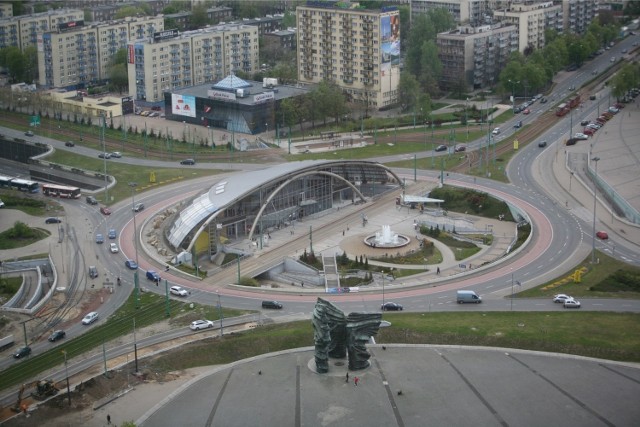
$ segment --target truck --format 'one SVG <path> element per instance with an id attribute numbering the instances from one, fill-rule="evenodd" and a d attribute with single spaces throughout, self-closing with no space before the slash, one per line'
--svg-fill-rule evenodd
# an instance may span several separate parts
<path id="1" fill-rule="evenodd" d="M 457 304 L 470 303 L 475 303 L 477 304 L 482 302 L 482 298 L 474 291 L 470 290 L 458 290 L 457 293 Z"/>

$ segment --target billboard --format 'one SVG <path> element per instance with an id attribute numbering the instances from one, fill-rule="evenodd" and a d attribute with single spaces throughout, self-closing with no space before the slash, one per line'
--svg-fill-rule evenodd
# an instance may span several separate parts
<path id="1" fill-rule="evenodd" d="M 135 49 L 133 44 L 130 44 L 127 46 L 128 50 L 128 64 L 134 64 L 135 62 Z"/>
<path id="2" fill-rule="evenodd" d="M 380 24 L 381 32 L 381 41 L 380 41 L 382 56 L 381 64 L 399 65 L 400 59 L 400 29 L 399 14 L 383 16 L 382 15 Z"/>
<path id="3" fill-rule="evenodd" d="M 254 97 L 254 103 L 258 103 L 263 102 L 270 100 L 274 100 L 275 96 L 274 92 L 270 91 L 271 92 L 265 92 L 260 94 L 256 94 Z"/>
<path id="4" fill-rule="evenodd" d="M 83 20 L 79 20 L 77 21 L 73 21 L 61 23 L 58 24 L 58 27 L 59 31 L 64 31 L 72 29 L 79 27 L 84 26 L 84 22 Z"/>
<path id="5" fill-rule="evenodd" d="M 172 94 L 172 114 L 177 115 L 191 117 L 196 118 L 196 113 L 195 96 L 191 96 L 176 94 Z"/>
<path id="6" fill-rule="evenodd" d="M 177 29 L 172 29 L 163 31 L 159 32 L 155 32 L 153 35 L 153 38 L 155 42 L 166 39 L 173 38 L 177 37 L 179 33 Z"/>
<path id="7" fill-rule="evenodd" d="M 212 99 L 215 99 L 227 101 L 235 101 L 236 99 L 236 94 L 232 92 L 223 91 L 217 90 L 208 90 L 208 97 Z"/>

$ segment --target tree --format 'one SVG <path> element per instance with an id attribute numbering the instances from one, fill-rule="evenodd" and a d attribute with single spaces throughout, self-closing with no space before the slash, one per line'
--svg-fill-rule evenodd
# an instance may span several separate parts
<path id="1" fill-rule="evenodd" d="M 24 81 L 24 78 L 26 70 L 26 61 L 24 56 L 18 47 L 12 46 L 0 49 L 0 66 L 5 67 L 7 70 L 10 77 L 13 82 L 17 82 Z"/>
<path id="2" fill-rule="evenodd" d="M 109 89 L 120 93 L 128 91 L 128 75 L 127 66 L 124 64 L 114 64 L 109 69 Z"/>
<path id="3" fill-rule="evenodd" d="M 421 72 L 417 77 L 425 90 L 430 93 L 438 93 L 438 82 L 442 74 L 442 64 L 438 56 L 438 52 L 437 47 L 434 41 L 430 40 L 424 42 L 421 48 L 420 63 Z"/>
<path id="4" fill-rule="evenodd" d="M 283 18 L 282 23 L 282 27 L 285 28 L 291 28 L 296 27 L 296 15 L 290 11 L 286 11 Z"/>
<path id="5" fill-rule="evenodd" d="M 22 80 L 26 82 L 34 82 L 38 80 L 38 67 L 37 48 L 34 46 L 29 46 L 24 49 L 23 53 L 25 68 L 25 73 Z"/>
<path id="6" fill-rule="evenodd" d="M 117 50 L 115 54 L 112 57 L 110 61 L 110 65 L 116 65 L 121 64 L 126 66 L 128 57 L 128 53 L 126 48 L 122 48 Z"/>
<path id="7" fill-rule="evenodd" d="M 211 22 L 207 14 L 207 8 L 205 4 L 200 3 L 192 8 L 192 12 L 190 22 L 190 29 L 196 29 L 204 27 Z"/>
<path id="8" fill-rule="evenodd" d="M 398 88 L 398 97 L 402 111 L 413 111 L 418 105 L 418 100 L 421 92 L 419 83 L 413 75 L 407 71 L 403 71 L 400 76 Z"/>

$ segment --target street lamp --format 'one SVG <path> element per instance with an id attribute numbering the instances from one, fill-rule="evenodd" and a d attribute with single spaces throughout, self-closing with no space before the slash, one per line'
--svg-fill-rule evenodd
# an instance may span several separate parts
<path id="1" fill-rule="evenodd" d="M 135 258 L 136 263 L 139 269 L 138 258 L 138 247 L 137 228 L 136 221 L 135 202 L 134 191 L 137 186 L 137 182 L 129 182 L 128 184 L 131 188 L 132 206 L 132 210 L 134 225 L 134 236 Z M 134 272 L 134 284 L 135 300 L 135 304 L 136 308 L 139 308 L 139 291 L 138 268 Z"/>
<path id="2" fill-rule="evenodd" d="M 382 275 L 382 305 L 384 311 L 385 298 L 385 294 L 384 277 L 384 270 L 381 271 Z"/>
<path id="3" fill-rule="evenodd" d="M 218 300 L 218 306 L 220 322 L 220 335 L 222 338 L 223 334 L 223 316 L 221 304 L 219 291 L 217 290 L 216 289 L 216 293 Z"/>
<path id="4" fill-rule="evenodd" d="M 520 83 L 520 81 L 515 82 L 509 79 L 508 82 L 511 83 L 512 87 L 512 111 L 515 111 L 515 102 L 514 89 L 515 85 L 516 85 Z"/>
<path id="5" fill-rule="evenodd" d="M 514 291 L 514 282 L 516 284 L 516 285 L 521 286 L 521 283 L 518 281 L 514 281 L 514 274 L 512 270 L 511 275 L 511 301 L 510 306 L 511 304 L 510 311 L 514 310 L 513 309 L 513 305 Z"/>
<path id="6" fill-rule="evenodd" d="M 468 106 L 469 98 L 466 98 L 465 109 L 465 114 L 466 132 L 466 139 L 468 142 L 469 136 L 468 115 Z"/>
<path id="7" fill-rule="evenodd" d="M 596 156 L 591 159 L 595 164 L 594 194 L 593 215 L 593 224 L 592 247 L 592 264 L 595 264 L 595 249 L 596 227 L 596 207 L 597 185 L 597 178 L 598 180 L 597 170 L 598 162 L 600 158 Z"/>

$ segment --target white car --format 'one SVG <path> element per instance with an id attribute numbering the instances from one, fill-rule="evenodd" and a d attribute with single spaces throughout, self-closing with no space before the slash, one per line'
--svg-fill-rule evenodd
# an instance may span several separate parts
<path id="1" fill-rule="evenodd" d="M 116 158 L 121 158 L 122 156 L 122 154 L 121 153 L 116 151 L 111 153 L 111 157 Z"/>
<path id="2" fill-rule="evenodd" d="M 99 316 L 97 312 L 90 312 L 83 318 L 82 323 L 84 325 L 88 325 L 96 321 L 97 321 Z"/>
<path id="3" fill-rule="evenodd" d="M 564 303 L 564 301 L 568 299 L 572 299 L 572 297 L 568 295 L 564 294 L 556 294 L 558 295 L 554 295 L 553 300 L 554 303 Z"/>
<path id="4" fill-rule="evenodd" d="M 574 138 L 582 140 L 587 140 L 589 138 L 588 135 L 587 135 L 583 133 L 575 133 L 574 136 Z"/>
<path id="5" fill-rule="evenodd" d="M 580 308 L 581 305 L 580 302 L 572 298 L 571 298 L 564 301 L 563 306 L 565 308 Z"/>
<path id="6" fill-rule="evenodd" d="M 493 135 L 497 135 L 500 134 L 501 131 L 499 127 L 496 127 L 492 132 Z"/>
<path id="7" fill-rule="evenodd" d="M 170 293 L 174 295 L 185 297 L 189 294 L 188 293 L 186 290 L 179 286 L 172 286 L 170 289 Z"/>
<path id="8" fill-rule="evenodd" d="M 207 320 L 195 320 L 197 321 L 193 321 L 190 325 L 190 329 L 196 331 L 202 329 L 210 328 L 214 326 L 214 322 Z"/>
<path id="9" fill-rule="evenodd" d="M 118 253 L 119 251 L 119 249 L 116 243 L 111 243 L 110 245 L 110 249 L 111 253 Z"/>

